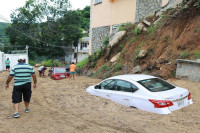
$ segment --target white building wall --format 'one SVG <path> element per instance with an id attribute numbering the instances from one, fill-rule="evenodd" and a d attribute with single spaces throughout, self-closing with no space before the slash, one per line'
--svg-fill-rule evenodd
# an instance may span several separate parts
<path id="1" fill-rule="evenodd" d="M 4 62 L 3 60 L 4 67 L 5 65 L 5 61 L 8 57 L 10 61 L 10 69 L 12 69 L 14 65 L 18 64 L 18 57 L 21 56 L 19 57 L 24 57 L 26 60 L 27 65 L 28 63 L 28 56 L 25 54 L 5 54 L 4 57 Z M 5 67 L 4 68 L 3 70 L 5 70 Z"/>
<path id="2" fill-rule="evenodd" d="M 4 53 L 0 51 L 0 71 L 6 70 L 5 69 L 5 64 L 4 61 L 5 63 L 5 58 Z"/>

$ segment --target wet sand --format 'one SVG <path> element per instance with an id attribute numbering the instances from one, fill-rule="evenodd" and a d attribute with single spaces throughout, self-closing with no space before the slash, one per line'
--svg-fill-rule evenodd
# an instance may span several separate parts
<path id="1" fill-rule="evenodd" d="M 12 86 L 13 81 L 11 82 L 8 90 L 5 90 L 5 83 L 9 72 L 5 71 L 0 72 L 0 84 L 1 88 L 0 99 L 0 133 L 21 133 L 25 132 L 32 133 L 80 133 L 120 133 L 170 133 L 196 133 L 200 132 L 200 83 L 188 81 L 171 79 L 169 81 L 181 87 L 187 88 L 191 93 L 194 104 L 168 115 L 161 115 L 147 112 L 123 106 L 102 98 L 88 94 L 86 91 L 87 86 L 93 85 L 101 81 L 100 79 L 94 79 L 81 76 L 77 76 L 74 80 L 70 79 L 58 80 L 52 80 L 47 76 L 39 77 L 37 72 L 38 84 L 36 91 L 33 89 L 30 107 L 31 111 L 28 113 L 24 113 L 24 106 L 21 102 L 20 109 L 20 118 L 12 118 L 13 110 L 13 106 L 11 102 Z"/>

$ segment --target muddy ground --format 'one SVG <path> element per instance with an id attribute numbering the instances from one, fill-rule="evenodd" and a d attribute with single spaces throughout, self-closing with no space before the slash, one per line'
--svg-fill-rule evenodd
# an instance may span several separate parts
<path id="1" fill-rule="evenodd" d="M 9 89 L 5 91 L 5 84 L 7 76 L 10 72 L 5 71 L 0 73 L 0 84 L 1 88 L 0 99 L 0 133 L 22 133 L 26 132 L 31 133 L 82 133 L 119 133 L 123 132 L 134 133 L 170 133 L 196 133 L 200 132 L 200 83 L 173 79 L 169 80 L 171 82 L 182 87 L 188 88 L 191 93 L 194 104 L 180 110 L 176 111 L 169 115 L 161 115 L 142 111 L 120 105 L 108 100 L 88 94 L 85 90 L 89 85 L 93 85 L 102 80 L 98 79 L 94 79 L 86 77 L 77 76 L 75 80 L 67 79 L 56 81 L 52 80 L 47 76 L 40 78 L 37 72 L 38 84 L 37 89 L 33 90 L 30 108 L 32 110 L 28 113 L 24 113 L 24 105 L 20 104 L 20 118 L 12 118 L 13 110 L 13 106 L 11 102 L 12 84 L 11 82 Z"/>

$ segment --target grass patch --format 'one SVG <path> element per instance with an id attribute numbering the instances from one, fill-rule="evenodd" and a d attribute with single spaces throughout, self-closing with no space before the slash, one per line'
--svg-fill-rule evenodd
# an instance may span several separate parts
<path id="1" fill-rule="evenodd" d="M 87 58 L 85 58 L 85 59 L 79 62 L 76 66 L 80 69 L 81 69 L 88 63 L 89 59 Z"/>
<path id="2" fill-rule="evenodd" d="M 122 69 L 122 65 L 118 63 L 116 63 L 114 67 L 115 72 L 116 71 L 120 71 Z"/>
<path id="3" fill-rule="evenodd" d="M 157 29 L 156 27 L 152 26 L 151 25 L 148 29 L 148 32 L 150 36 L 153 36 Z"/>
<path id="4" fill-rule="evenodd" d="M 190 56 L 190 53 L 188 52 L 181 52 L 179 55 L 179 57 L 184 59 Z"/>
<path id="5" fill-rule="evenodd" d="M 139 28 L 137 27 L 135 27 L 134 32 L 133 30 L 134 35 L 138 36 L 141 32 Z"/>
<path id="6" fill-rule="evenodd" d="M 200 59 L 200 51 L 196 50 L 195 52 L 194 50 L 194 56 L 196 59 Z"/>
<path id="7" fill-rule="evenodd" d="M 108 46 L 109 42 L 109 37 L 108 36 L 104 38 L 103 43 L 104 47 Z"/>

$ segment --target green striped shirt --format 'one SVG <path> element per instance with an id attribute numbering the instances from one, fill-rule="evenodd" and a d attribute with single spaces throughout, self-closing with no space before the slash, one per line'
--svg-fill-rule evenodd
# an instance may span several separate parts
<path id="1" fill-rule="evenodd" d="M 19 64 L 15 65 L 11 71 L 9 76 L 14 76 L 14 86 L 17 86 L 25 84 L 29 82 L 31 82 L 31 75 L 34 74 L 35 74 L 35 73 L 33 69 L 33 67 L 28 64 L 22 63 L 17 63 Z"/>

